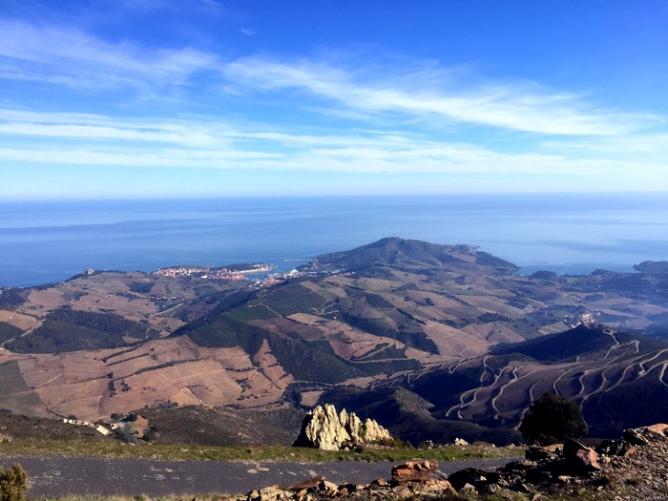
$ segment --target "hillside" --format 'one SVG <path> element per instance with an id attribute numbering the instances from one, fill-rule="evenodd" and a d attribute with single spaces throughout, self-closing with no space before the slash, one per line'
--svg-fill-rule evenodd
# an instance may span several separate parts
<path id="1" fill-rule="evenodd" d="M 320 255 L 302 269 L 309 271 L 347 271 L 368 272 L 375 269 L 388 267 L 401 270 L 424 272 L 431 269 L 446 269 L 450 271 L 465 271 L 470 272 L 476 269 L 480 271 L 504 273 L 511 273 L 519 270 L 515 265 L 484 252 L 477 251 L 475 247 L 464 245 L 442 245 L 421 241 L 389 237 L 351 250 Z"/>
<path id="2" fill-rule="evenodd" d="M 518 274 L 516 266 L 472 247 L 389 238 L 352 250 L 323 255 L 289 275 L 276 274 L 261 280 L 248 280 L 225 274 L 223 279 L 212 279 L 204 272 L 187 277 L 168 273 L 98 272 L 83 274 L 61 283 L 23 289 L 3 289 L 0 311 L 0 406 L 21 413 L 40 416 L 71 415 L 91 420 L 147 407 L 202 406 L 212 409 L 245 410 L 306 408 L 325 398 L 350 401 L 364 415 L 387 414 L 402 435 L 414 441 L 430 436 L 448 439 L 454 436 L 498 436 L 500 441 L 513 439 L 513 429 L 530 400 L 551 388 L 581 401 L 591 424 L 633 422 L 634 416 L 621 417 L 614 409 L 624 392 L 658 398 L 663 394 L 663 341 L 636 336 L 641 331 L 661 333 L 668 316 L 668 283 L 661 267 L 644 265 L 635 273 L 596 272 L 586 276 L 558 276 L 550 273 Z M 617 332 L 582 332 L 583 326 L 570 330 L 586 311 L 599 322 L 620 328 Z M 408 424 L 419 416 L 421 436 L 413 435 Z M 601 405 L 601 414 L 594 413 L 593 401 Z M 637 382 L 656 382 L 648 387 Z"/>
<path id="3" fill-rule="evenodd" d="M 421 404 L 412 408 L 413 416 L 422 416 L 424 408 L 447 429 L 451 420 L 502 429 L 517 427 L 529 403 L 547 391 L 559 393 L 581 405 L 592 434 L 596 436 L 614 436 L 625 428 L 664 419 L 668 416 L 668 405 L 663 404 L 668 397 L 668 383 L 663 379 L 668 362 L 668 342 L 645 336 L 626 334 L 598 326 L 589 328 L 582 325 L 568 331 L 498 348 L 483 356 L 402 376 L 378 383 L 363 393 L 363 401 L 359 400 L 359 390 L 353 388 L 332 390 L 322 396 L 323 401 L 333 400 L 356 411 L 387 405 L 389 393 L 399 388 L 410 391 Z M 631 404 L 638 401 L 653 401 L 652 409 Z"/>

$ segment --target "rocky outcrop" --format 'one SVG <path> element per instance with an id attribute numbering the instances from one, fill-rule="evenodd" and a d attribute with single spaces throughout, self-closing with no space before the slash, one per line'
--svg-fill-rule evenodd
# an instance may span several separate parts
<path id="1" fill-rule="evenodd" d="M 516 493 L 532 498 L 539 495 L 561 499 L 622 500 L 649 499 L 668 499 L 668 475 L 665 468 L 668 463 L 668 424 L 657 424 L 646 427 L 626 430 L 621 439 L 601 441 L 595 448 L 576 440 L 568 439 L 563 444 L 547 447 L 529 447 L 526 452 L 526 460 L 512 462 L 494 473 L 471 468 L 454 473 L 447 478 L 460 494 L 466 493 L 469 497 L 497 495 Z"/>
<path id="2" fill-rule="evenodd" d="M 437 470 L 438 462 L 431 460 L 427 460 L 423 461 L 409 461 L 400 465 L 393 467 L 391 472 L 393 482 L 400 483 L 431 480 L 435 475 Z"/>
<path id="3" fill-rule="evenodd" d="M 334 451 L 350 449 L 370 445 L 393 446 L 395 441 L 388 430 L 380 425 L 375 420 L 369 419 L 363 421 L 353 412 L 348 413 L 344 408 L 339 413 L 331 403 L 323 406 L 317 406 L 308 413 L 303 421 L 299 436 L 293 445 L 300 447 L 308 447 Z"/>
<path id="4" fill-rule="evenodd" d="M 276 486 L 254 491 L 242 497 L 232 498 L 237 501 L 309 500 L 316 501 L 335 498 L 356 500 L 407 499 L 423 500 L 446 499 L 502 499 L 506 500 L 553 499 L 585 499 L 593 501 L 623 501 L 668 499 L 668 423 L 644 427 L 626 430 L 621 439 L 601 441 L 595 448 L 579 441 L 569 439 L 553 446 L 528 448 L 525 460 L 509 462 L 505 467 L 492 471 L 475 468 L 467 468 L 445 476 L 439 472 L 437 462 L 430 460 L 413 460 L 393 467 L 390 480 L 378 479 L 367 485 L 342 484 L 337 485 L 319 476 L 285 489 Z"/>

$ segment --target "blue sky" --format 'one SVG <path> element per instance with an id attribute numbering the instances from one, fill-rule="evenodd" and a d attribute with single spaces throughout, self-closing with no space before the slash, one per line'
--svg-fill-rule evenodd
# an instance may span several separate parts
<path id="1" fill-rule="evenodd" d="M 0 199 L 244 196 L 527 192 L 668 191 L 668 2 L 603 0 L 519 1 L 506 0 L 416 1 L 339 0 L 333 1 L 116 0 L 78 1 L 0 0 Z"/>

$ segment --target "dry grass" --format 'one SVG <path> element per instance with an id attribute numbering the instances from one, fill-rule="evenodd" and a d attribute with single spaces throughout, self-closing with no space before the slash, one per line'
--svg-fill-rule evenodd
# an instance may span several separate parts
<path id="1" fill-rule="evenodd" d="M 39 457 L 52 456 L 168 460 L 183 460 L 286 461 L 315 462 L 340 461 L 402 461 L 417 458 L 445 461 L 484 458 L 515 457 L 523 455 L 524 449 L 519 447 L 466 446 L 447 446 L 425 450 L 411 448 L 383 449 L 370 448 L 360 452 L 345 451 L 337 452 L 282 446 L 236 447 L 225 447 L 194 445 L 176 445 L 156 444 L 136 446 L 110 441 L 71 440 L 65 441 L 51 440 L 23 439 L 0 445 L 0 456 L 16 456 Z"/>

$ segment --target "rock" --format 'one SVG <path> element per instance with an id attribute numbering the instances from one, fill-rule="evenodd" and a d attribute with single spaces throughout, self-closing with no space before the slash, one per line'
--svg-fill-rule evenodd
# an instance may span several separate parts
<path id="1" fill-rule="evenodd" d="M 0 444 L 9 443 L 11 443 L 13 440 L 14 439 L 10 436 L 6 434 L 0 433 Z"/>
<path id="2" fill-rule="evenodd" d="M 662 437 L 666 437 L 666 431 L 668 431 L 668 424 L 664 423 L 658 423 L 645 427 L 646 432 L 648 432 Z"/>
<path id="3" fill-rule="evenodd" d="M 317 476 L 310 479 L 300 482 L 289 487 L 289 490 L 295 492 L 299 492 L 303 490 L 308 492 L 309 491 L 313 491 L 317 489 L 320 483 L 326 480 L 324 476 Z"/>
<path id="4" fill-rule="evenodd" d="M 564 454 L 564 458 L 569 469 L 579 475 L 584 475 L 593 471 L 597 471 L 601 469 L 598 454 L 595 450 L 574 439 L 569 439 L 565 441 L 563 450 Z"/>
<path id="5" fill-rule="evenodd" d="M 648 445 L 649 441 L 643 434 L 642 429 L 628 429 L 623 431 L 623 439 L 627 442 L 633 445 L 641 446 Z"/>
<path id="6" fill-rule="evenodd" d="M 596 449 L 599 454 L 605 454 L 611 456 L 622 456 L 626 457 L 631 456 L 637 452 L 637 448 L 624 440 L 603 440 Z"/>
<path id="7" fill-rule="evenodd" d="M 430 480 L 415 485 L 413 489 L 416 494 L 433 496 L 437 496 L 440 498 L 445 498 L 456 497 L 457 493 L 448 480 L 442 479 L 437 479 L 435 480 Z"/>
<path id="8" fill-rule="evenodd" d="M 393 467 L 391 471 L 392 479 L 393 483 L 402 483 L 410 481 L 424 481 L 432 479 L 436 473 L 438 466 L 438 462 L 431 460 L 427 460 L 423 461 L 409 461 Z"/>
<path id="9" fill-rule="evenodd" d="M 375 487 L 385 487 L 389 485 L 388 481 L 386 479 L 382 478 L 378 479 L 377 479 L 372 482 L 371 485 Z"/>
<path id="10" fill-rule="evenodd" d="M 543 447 L 534 446 L 530 446 L 525 453 L 525 458 L 530 461 L 553 460 L 557 458 L 557 455 Z"/>
<path id="11" fill-rule="evenodd" d="M 467 484 L 474 486 L 476 490 L 484 488 L 486 485 L 498 483 L 500 477 L 499 473 L 482 470 L 475 468 L 467 468 L 451 474 L 448 478 L 449 481 L 455 489 L 461 491 L 463 487 Z"/>
<path id="12" fill-rule="evenodd" d="M 557 454 L 563 450 L 563 444 L 561 443 L 554 443 L 556 444 L 551 444 L 542 446 L 542 450 L 543 449 L 549 452 Z"/>
<path id="13" fill-rule="evenodd" d="M 318 485 L 318 495 L 328 497 L 333 497 L 337 495 L 339 490 L 338 486 L 332 482 L 326 480 L 322 480 Z"/>
<path id="14" fill-rule="evenodd" d="M 419 448 L 425 450 L 427 450 L 432 449 L 436 447 L 434 442 L 431 440 L 426 440 L 421 444 Z"/>
<path id="15" fill-rule="evenodd" d="M 284 490 L 277 486 L 269 486 L 271 487 L 266 487 L 257 491 L 253 491 L 249 493 L 246 499 L 249 501 L 281 501 L 291 499 L 292 493 Z"/>
<path id="16" fill-rule="evenodd" d="M 467 483 L 462 486 L 462 487 L 459 491 L 459 493 L 465 496 L 475 496 L 479 495 L 477 489 L 472 485 Z"/>
<path id="17" fill-rule="evenodd" d="M 344 497 L 349 496 L 354 493 L 363 490 L 365 486 L 350 483 L 344 484 L 339 486 L 337 496 Z"/>
<path id="18" fill-rule="evenodd" d="M 363 421 L 354 413 L 349 413 L 344 409 L 338 413 L 335 407 L 329 403 L 322 406 L 317 406 L 308 413 L 303 421 L 299 436 L 293 445 L 335 451 L 347 449 L 352 449 L 366 445 L 394 445 L 395 441 L 388 430 L 380 425 L 375 420 L 369 419 Z"/>
<path id="19" fill-rule="evenodd" d="M 403 499 L 413 497 L 413 493 L 410 488 L 405 485 L 406 484 L 399 484 L 392 489 L 394 496 L 400 499 Z"/>

